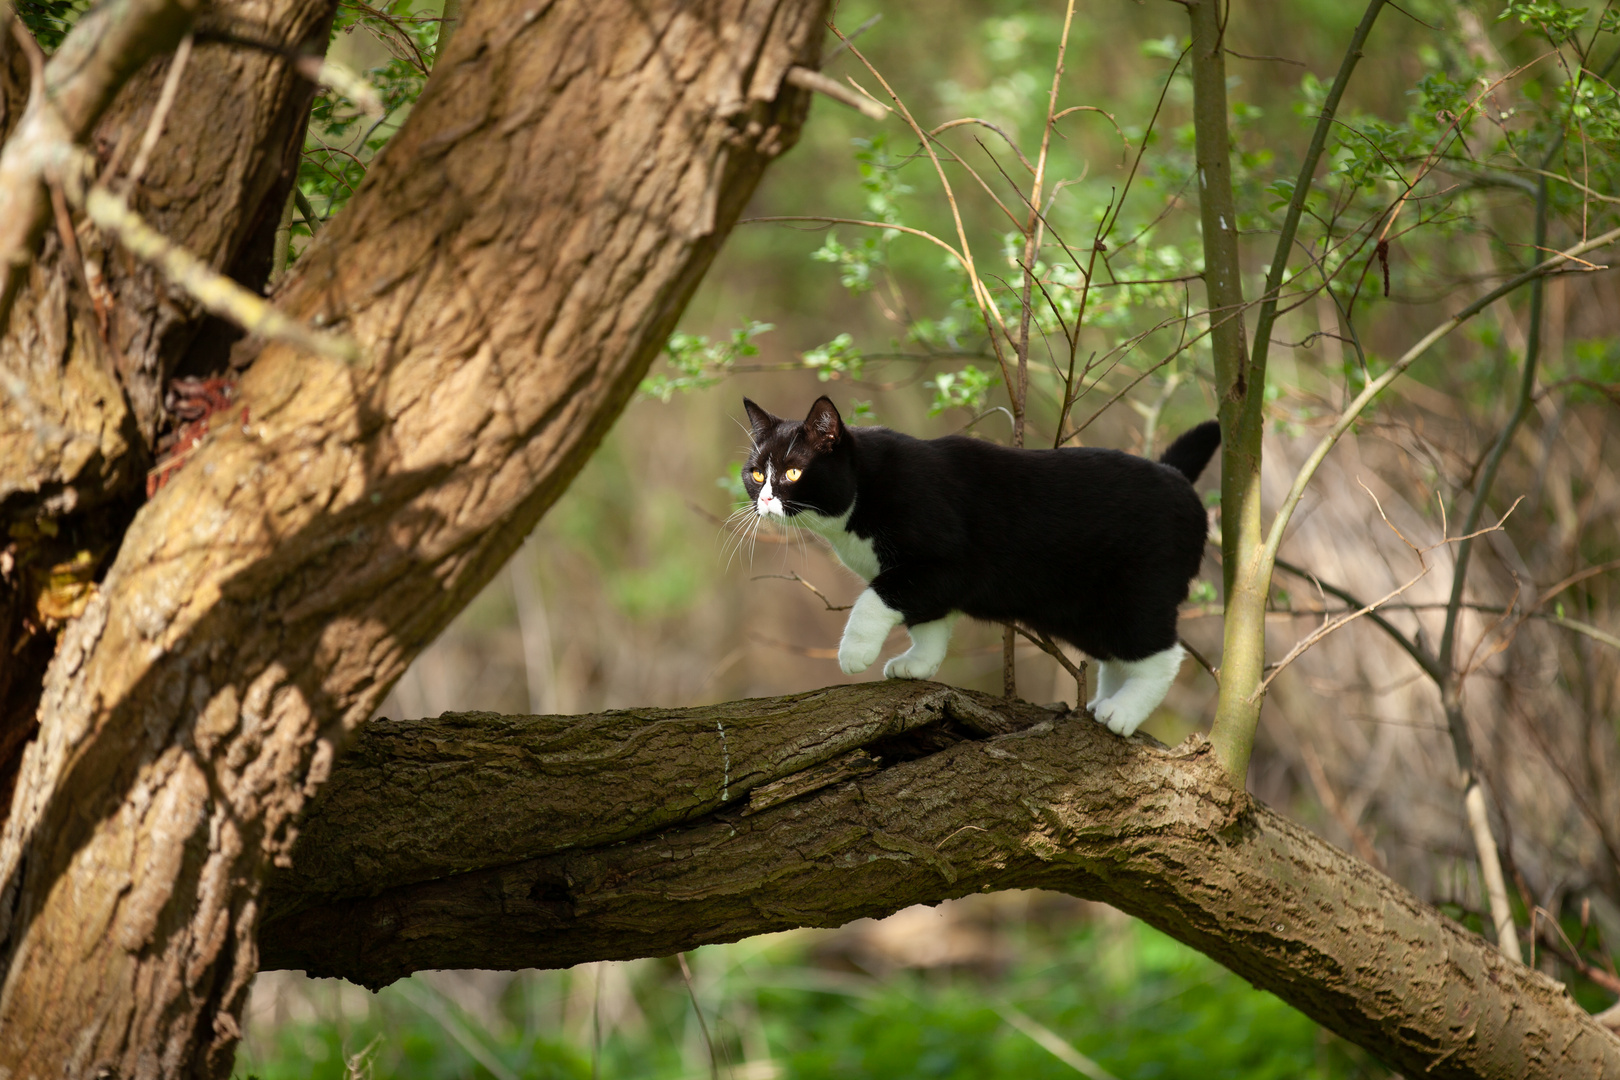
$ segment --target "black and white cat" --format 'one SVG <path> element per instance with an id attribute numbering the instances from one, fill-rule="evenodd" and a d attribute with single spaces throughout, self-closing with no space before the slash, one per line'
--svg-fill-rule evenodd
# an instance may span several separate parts
<path id="1" fill-rule="evenodd" d="M 961 615 L 992 621 L 1014 620 L 1072 644 L 1100 662 L 1096 694 L 1088 706 L 1116 734 L 1131 735 L 1164 698 L 1185 656 L 1176 636 L 1177 610 L 1199 568 L 1207 531 L 1206 512 L 1192 486 L 1220 443 L 1219 424 L 1209 421 L 1178 437 L 1158 463 L 1112 449 L 1020 450 L 958 435 L 925 441 L 880 427 L 849 429 L 826 396 L 815 401 L 803 423 L 777 417 L 744 398 L 755 444 L 743 480 L 757 515 L 807 527 L 827 540 L 842 563 L 869 583 L 851 611 L 837 653 L 843 672 L 862 672 L 875 661 L 892 627 L 904 622 L 913 644 L 884 667 L 886 677 L 927 679 L 944 660 L 954 622 Z"/>

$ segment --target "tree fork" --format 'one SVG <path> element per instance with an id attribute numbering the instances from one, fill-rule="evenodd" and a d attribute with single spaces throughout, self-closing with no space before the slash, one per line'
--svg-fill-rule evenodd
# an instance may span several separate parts
<path id="1" fill-rule="evenodd" d="M 1397 884 L 1235 789 L 1202 737 L 1168 749 L 1142 737 L 1123 741 L 1086 719 L 933 684 L 888 682 L 695 709 L 538 718 L 457 715 L 371 725 L 311 811 L 290 872 L 277 879 L 260 936 L 263 963 L 380 986 L 422 968 L 564 967 L 587 961 L 653 956 L 798 926 L 827 926 L 986 890 L 1041 887 L 1111 904 L 1183 940 L 1409 1075 L 1462 1078 L 1602 1076 L 1620 1071 L 1620 1040 L 1591 1019 L 1554 980 L 1516 963 Z M 500 836 L 451 876 L 417 881 L 415 867 L 441 861 L 483 820 Z M 430 777 L 445 777 L 451 792 L 424 803 Z M 561 848 L 535 855 L 556 825 Z M 627 826 L 620 811 L 652 807 Z"/>
<path id="2" fill-rule="evenodd" d="M 0 819 L 8 811 L 23 747 L 34 734 L 40 692 L 56 641 L 53 622 L 70 618 L 111 561 L 130 521 L 146 498 L 145 481 L 165 422 L 164 389 L 178 366 L 196 374 L 224 373 L 234 333 L 145 263 L 123 258 L 108 238 L 85 229 L 83 257 L 98 282 L 94 300 L 53 239 L 34 261 L 0 344 L 0 474 L 0 536 L 12 541 L 13 570 L 0 587 L 0 704 Z M 191 51 L 155 157 L 129 195 L 159 230 L 207 263 L 253 288 L 263 284 L 272 249 L 274 214 L 292 186 L 314 87 L 278 55 L 211 43 Z M 102 83 L 100 95 L 76 91 L 57 107 L 106 106 L 100 114 L 76 117 L 104 169 L 129 170 L 173 60 L 158 55 L 119 88 Z M 328 0 L 224 0 L 209 7 L 210 21 L 250 21 L 270 39 L 313 50 L 324 48 L 333 8 Z M 128 66 L 107 62 L 69 67 L 75 80 L 107 79 Z M 21 110 L 13 106 L 0 121 L 0 132 L 15 133 Z M 65 590 L 52 570 L 67 563 L 78 579 Z M 164 39 L 152 32 L 140 37 L 141 49 L 157 49 Z M 221 118 L 228 116 L 233 138 L 219 138 Z M 126 185 L 128 172 L 102 179 Z"/>
<path id="3" fill-rule="evenodd" d="M 796 140 L 809 97 L 783 80 L 791 66 L 817 67 L 825 4 L 818 0 L 710 0 L 704 4 L 487 1 L 471 9 L 409 118 L 348 208 L 319 234 L 277 294 L 290 316 L 342 329 L 366 356 L 354 365 L 267 345 L 240 382 L 234 410 L 136 517 L 94 599 L 64 634 L 45 682 L 38 736 L 27 751 L 0 843 L 0 1071 L 12 1075 L 113 1072 L 127 1077 L 228 1074 L 247 989 L 259 964 L 255 941 L 264 873 L 287 853 L 294 816 L 326 777 L 337 752 L 415 655 L 494 574 L 572 478 L 632 394 L 768 164 Z"/>

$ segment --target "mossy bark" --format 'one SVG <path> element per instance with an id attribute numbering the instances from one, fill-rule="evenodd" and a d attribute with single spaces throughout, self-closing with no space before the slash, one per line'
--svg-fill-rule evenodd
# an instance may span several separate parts
<path id="1" fill-rule="evenodd" d="M 1366 865 L 1236 790 L 1202 737 L 1168 749 L 1142 737 L 1123 741 L 1090 721 L 933 684 L 891 682 L 674 712 L 637 710 L 577 717 L 494 717 L 472 713 L 371 725 L 313 806 L 290 868 L 275 879 L 260 940 L 264 963 L 379 986 L 422 968 L 517 968 L 658 955 L 796 926 L 828 926 L 979 891 L 1040 886 L 1115 905 L 1209 955 L 1410 1076 L 1501 1079 L 1620 1075 L 1620 1041 L 1584 1013 L 1559 984 L 1516 962 Z M 758 798 L 782 782 L 784 770 L 810 779 L 787 801 Z"/>

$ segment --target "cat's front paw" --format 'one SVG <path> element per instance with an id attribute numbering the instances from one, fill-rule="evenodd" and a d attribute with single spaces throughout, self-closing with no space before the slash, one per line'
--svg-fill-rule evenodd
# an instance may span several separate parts
<path id="1" fill-rule="evenodd" d="M 841 670 L 848 675 L 865 671 L 877 659 L 890 632 L 903 618 L 901 614 L 887 605 L 872 588 L 868 588 L 856 599 L 839 645 L 838 658 Z"/>
<path id="2" fill-rule="evenodd" d="M 852 635 L 846 634 L 839 646 L 838 655 L 839 666 L 845 674 L 855 674 L 865 671 L 877 658 L 882 648 L 882 640 L 872 642 L 861 640 L 852 640 Z"/>
<path id="3" fill-rule="evenodd" d="M 884 667 L 885 678 L 913 679 L 924 680 L 932 678 L 940 666 L 941 660 L 923 656 L 916 656 L 915 648 L 890 660 Z"/>
<path id="4" fill-rule="evenodd" d="M 1104 724 L 1113 733 L 1125 737 L 1131 736 L 1151 714 L 1151 707 L 1145 710 L 1129 699 L 1121 700 L 1121 696 L 1117 695 L 1089 706 L 1097 722 Z"/>

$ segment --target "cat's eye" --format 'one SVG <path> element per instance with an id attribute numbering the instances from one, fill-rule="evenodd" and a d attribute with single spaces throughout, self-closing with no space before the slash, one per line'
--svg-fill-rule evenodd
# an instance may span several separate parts
<path id="1" fill-rule="evenodd" d="M 758 483 L 762 483 L 765 478 L 763 472 L 755 468 L 751 473 L 753 480 Z"/>
<path id="2" fill-rule="evenodd" d="M 784 475 L 787 482 L 794 482 L 798 480 L 802 474 L 802 470 L 795 468 L 789 468 Z"/>

